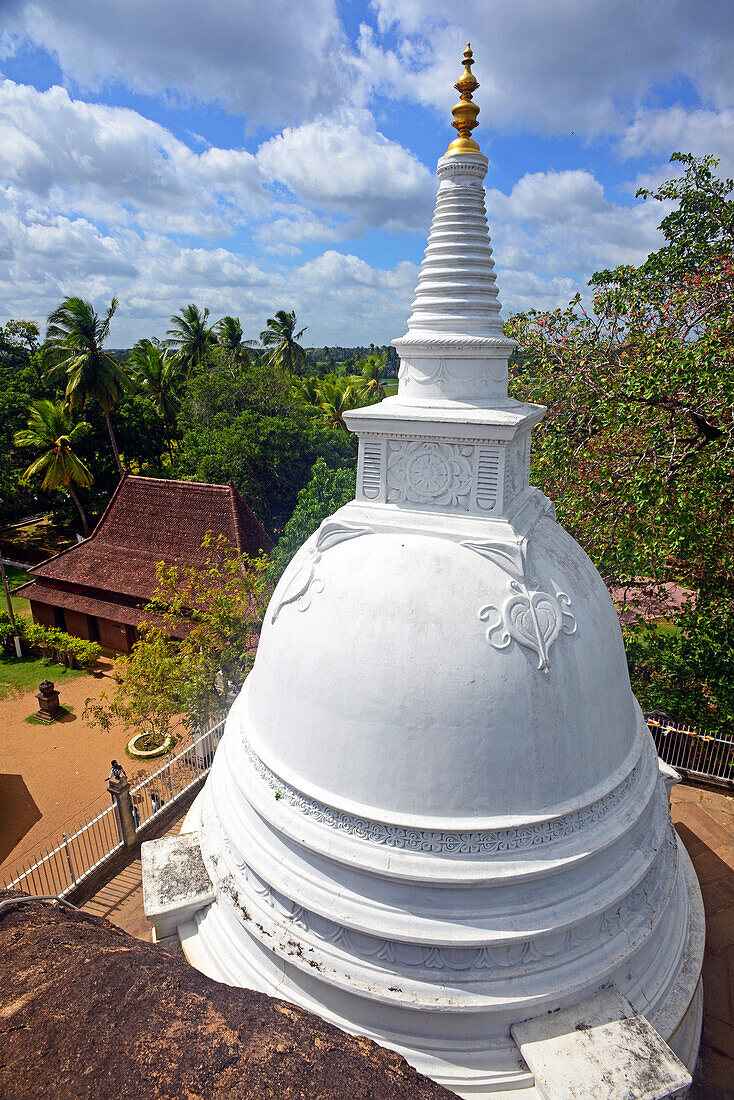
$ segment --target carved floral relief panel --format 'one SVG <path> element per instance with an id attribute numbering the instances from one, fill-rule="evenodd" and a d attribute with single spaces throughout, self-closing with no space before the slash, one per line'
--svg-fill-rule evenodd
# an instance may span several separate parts
<path id="1" fill-rule="evenodd" d="M 388 443 L 387 472 L 387 501 L 392 503 L 407 502 L 422 504 L 444 505 L 469 510 L 473 473 L 474 446 L 468 445 L 440 443 L 423 441 L 409 442 L 400 441 Z"/>

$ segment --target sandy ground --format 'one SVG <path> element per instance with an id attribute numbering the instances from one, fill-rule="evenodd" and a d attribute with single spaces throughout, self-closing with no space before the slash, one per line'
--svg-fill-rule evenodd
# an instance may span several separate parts
<path id="1" fill-rule="evenodd" d="M 106 734 L 82 717 L 86 699 L 113 691 L 112 660 L 102 657 L 102 677 L 84 675 L 63 684 L 60 702 L 74 707 L 74 713 L 48 726 L 29 724 L 24 719 L 38 710 L 34 692 L 14 694 L 0 701 L 0 872 L 5 875 L 57 840 L 63 831 L 73 831 L 85 816 L 93 816 L 111 803 L 106 784 L 112 758 L 122 763 L 131 781 L 161 766 L 162 758 L 152 762 L 134 761 L 125 754 L 125 747 L 131 735 L 119 725 Z"/>

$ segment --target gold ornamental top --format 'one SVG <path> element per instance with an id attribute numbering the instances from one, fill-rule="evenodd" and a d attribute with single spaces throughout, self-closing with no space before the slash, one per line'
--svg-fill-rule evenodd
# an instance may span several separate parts
<path id="1" fill-rule="evenodd" d="M 453 120 L 452 125 L 458 132 L 458 136 L 448 147 L 447 154 L 456 153 L 481 153 L 478 143 L 471 137 L 471 131 L 478 125 L 477 116 L 480 110 L 479 106 L 472 101 L 472 95 L 480 85 L 471 71 L 471 67 L 474 63 L 473 55 L 469 42 L 463 56 L 464 70 L 454 87 L 460 92 L 460 101 L 452 108 Z"/>

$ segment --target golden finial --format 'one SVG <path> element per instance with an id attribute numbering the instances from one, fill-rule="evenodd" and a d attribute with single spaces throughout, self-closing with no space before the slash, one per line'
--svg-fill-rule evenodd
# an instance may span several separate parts
<path id="1" fill-rule="evenodd" d="M 471 67 L 474 63 L 473 54 L 469 42 L 463 56 L 464 70 L 454 87 L 460 92 L 460 101 L 452 109 L 453 119 L 452 126 L 456 128 L 459 136 L 448 146 L 447 154 L 456 152 L 463 153 L 469 152 L 476 153 L 481 153 L 479 145 L 471 136 L 471 131 L 478 125 L 477 118 L 480 108 L 472 100 L 472 95 L 480 85 L 471 71 Z"/>

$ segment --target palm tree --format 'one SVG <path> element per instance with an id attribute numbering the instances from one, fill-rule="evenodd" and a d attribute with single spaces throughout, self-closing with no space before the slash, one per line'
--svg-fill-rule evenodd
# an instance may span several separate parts
<path id="1" fill-rule="evenodd" d="M 157 340 L 150 340 L 146 338 L 139 341 L 131 351 L 127 364 L 131 379 L 138 391 L 149 398 L 158 416 L 162 419 L 167 430 L 167 438 L 170 452 L 174 425 L 181 402 L 180 395 L 183 382 L 183 374 L 179 364 Z"/>
<path id="2" fill-rule="evenodd" d="M 297 320 L 295 311 L 287 312 L 283 310 L 278 310 L 273 318 L 267 318 L 267 328 L 261 332 L 260 338 L 263 346 L 273 348 L 267 358 L 269 366 L 276 366 L 292 375 L 295 369 L 305 363 L 306 359 L 305 351 L 297 341 L 301 339 L 308 326 L 295 333 Z"/>
<path id="3" fill-rule="evenodd" d="M 244 338 L 243 330 L 239 318 L 227 315 L 220 319 L 214 326 L 218 346 L 222 349 L 228 361 L 231 366 L 240 365 L 250 360 L 250 351 L 257 346 L 257 341 Z"/>
<path id="4" fill-rule="evenodd" d="M 40 472 L 46 471 L 40 488 L 49 492 L 60 488 L 67 491 L 79 511 L 85 537 L 90 536 L 87 517 L 73 485 L 88 486 L 92 483 L 92 475 L 86 464 L 74 451 L 74 446 L 90 431 L 90 425 L 83 420 L 75 425 L 63 402 L 54 402 L 45 399 L 36 401 L 30 407 L 27 428 L 17 431 L 14 435 L 15 446 L 42 449 L 43 453 L 31 463 L 22 476 L 28 480 Z"/>
<path id="5" fill-rule="evenodd" d="M 104 414 L 116 462 L 121 476 L 124 472 L 110 418 L 110 411 L 130 386 L 124 370 L 114 358 L 102 349 L 109 334 L 110 322 L 118 306 L 118 300 L 114 297 L 103 319 L 96 313 L 91 303 L 75 295 L 65 299 L 57 309 L 49 315 L 45 342 L 43 347 L 44 359 L 50 366 L 48 376 L 54 378 L 65 375 L 67 380 L 65 396 L 71 410 L 83 410 L 89 398 L 98 400 Z"/>
<path id="6" fill-rule="evenodd" d="M 321 397 L 321 385 L 323 380 L 315 376 L 308 376 L 303 378 L 297 379 L 293 381 L 294 392 L 306 403 L 319 408 Z"/>
<path id="7" fill-rule="evenodd" d="M 189 303 L 180 313 L 171 317 L 172 328 L 167 331 L 167 344 L 174 352 L 179 363 L 188 377 L 204 363 L 208 353 L 217 341 L 212 328 L 207 326 L 210 311 L 207 307 L 202 311 L 194 303 Z"/>
<path id="8" fill-rule="evenodd" d="M 364 404 L 364 393 L 358 382 L 350 378 L 340 378 L 330 375 L 321 380 L 319 387 L 319 407 L 324 415 L 327 425 L 336 429 L 348 431 L 343 414 L 352 409 L 360 407 Z"/>
<path id="9" fill-rule="evenodd" d="M 385 369 L 385 353 L 368 355 L 362 363 L 362 387 L 366 397 L 371 401 L 381 400 L 387 395 L 383 382 L 383 376 Z"/>

